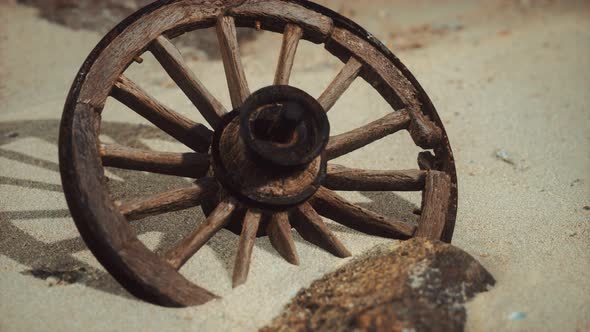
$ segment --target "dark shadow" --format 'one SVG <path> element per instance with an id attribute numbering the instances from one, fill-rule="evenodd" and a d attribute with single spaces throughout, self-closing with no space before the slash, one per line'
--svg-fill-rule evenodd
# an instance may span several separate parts
<path id="1" fill-rule="evenodd" d="M 38 219 L 43 218 L 51 219 L 54 218 L 66 218 L 70 217 L 70 211 L 66 209 L 60 209 L 56 210 L 40 210 L 18 211 L 8 211 L 0 212 L 1 217 L 0 219 L 11 220 Z"/>
<path id="2" fill-rule="evenodd" d="M 18 220 L 68 218 L 70 214 L 68 209 L 44 210 L 34 210 L 34 202 L 31 202 L 31 209 L 19 211 L 0 211 L 0 253 L 31 269 L 22 273 L 42 278 L 55 275 L 69 276 L 71 280 L 105 292 L 128 298 L 132 298 L 108 273 L 81 261 L 72 255 L 88 249 L 80 237 L 49 243 L 41 242 L 17 227 Z M 199 206 L 187 210 L 151 217 L 131 223 L 138 236 L 153 232 L 160 232 L 162 236 L 154 251 L 158 254 L 164 253 L 206 219 Z M 125 181 L 109 181 L 109 188 L 112 197 L 120 200 L 147 196 L 174 188 L 190 186 L 189 182 L 184 178 L 110 168 L 110 172 Z M 35 137 L 57 146 L 57 138 L 59 127 L 59 120 L 41 120 L 37 121 L 20 121 L 0 123 L 0 146 L 27 137 Z M 174 142 L 172 138 L 155 127 L 145 125 L 103 122 L 102 133 L 112 138 L 119 144 L 141 149 L 149 149 L 140 139 L 159 139 Z M 386 216 L 409 222 L 417 222 L 417 217 L 412 212 L 417 206 L 391 192 L 364 192 L 363 195 L 369 199 L 370 203 L 359 203 L 358 205 Z M 228 242 L 237 244 L 238 237 L 229 231 L 221 231 L 207 243 L 222 263 L 231 279 L 234 264 L 235 250 L 227 250 Z M 0 149 L 0 157 L 56 172 L 60 171 L 57 163 L 40 159 L 17 152 Z M 6 177 L 0 177 L 0 184 L 45 190 L 52 192 L 63 192 L 60 185 Z M 336 233 L 354 233 L 358 232 L 341 225 L 329 223 L 330 229 Z M 257 246 L 269 251 L 278 259 L 284 259 L 269 246 Z M 299 237 L 295 236 L 296 245 L 301 245 Z"/>
<path id="3" fill-rule="evenodd" d="M 370 200 L 370 203 L 359 203 L 358 205 L 386 216 L 402 221 L 413 223 L 416 224 L 419 217 L 412 212 L 419 207 L 413 203 L 401 197 L 394 192 L 361 192 L 361 194 Z"/>
<path id="4" fill-rule="evenodd" d="M 0 211 L 0 255 L 4 255 L 29 268 L 23 274 L 43 279 L 53 276 L 68 277 L 68 280 L 86 285 L 93 288 L 127 298 L 133 298 L 105 271 L 94 267 L 76 258 L 74 254 L 88 249 L 80 237 L 50 243 L 46 243 L 38 240 L 18 227 L 18 220 L 68 218 L 70 214 L 68 209 L 42 210 L 35 210 L 35 202 L 23 202 L 30 205 L 30 209 L 19 211 Z M 191 184 L 182 178 L 115 169 L 108 169 L 112 173 L 126 181 L 109 181 L 109 188 L 113 197 L 120 199 L 145 196 L 172 188 L 185 187 Z M 155 252 L 160 252 L 171 247 L 185 235 L 191 232 L 197 223 L 205 219 L 199 207 L 192 209 L 146 219 L 133 223 L 138 236 L 149 232 L 160 232 L 165 235 Z M 33 137 L 57 146 L 58 142 L 59 120 L 40 120 L 36 121 L 0 122 L 0 146 L 28 137 Z M 111 137 L 119 144 L 142 149 L 149 149 L 140 139 L 158 139 L 175 141 L 153 126 L 103 122 L 102 133 Z M 59 165 L 55 162 L 43 160 L 29 155 L 0 148 L 0 158 L 4 158 L 52 171 L 59 172 Z M 0 184 L 5 185 L 44 190 L 50 192 L 62 192 L 61 185 L 0 176 Z M 73 274 L 78 277 L 72 279 Z"/>
<path id="5" fill-rule="evenodd" d="M 0 176 L 0 185 L 9 185 L 23 187 L 27 188 L 38 189 L 57 192 L 62 192 L 62 185 L 53 184 L 42 182 L 37 181 L 12 178 Z"/>
<path id="6" fill-rule="evenodd" d="M 0 156 L 5 158 L 23 163 L 33 166 L 40 167 L 52 171 L 59 172 L 59 165 L 56 163 L 40 159 L 23 154 L 18 152 L 6 150 L 0 150 Z"/>
<path id="7" fill-rule="evenodd" d="M 72 254 L 78 252 L 86 250 L 86 246 L 82 239 L 78 238 L 50 243 L 45 243 L 36 239 L 30 235 L 16 227 L 5 215 L 5 213 L 0 213 L 0 232 L 2 235 L 2 240 L 0 240 L 0 254 L 4 255 L 21 264 L 31 268 L 22 274 L 29 274 L 38 277 L 36 275 L 38 271 L 83 271 L 83 273 L 77 281 L 87 286 L 116 295 L 131 299 L 133 297 L 126 292 L 107 272 L 98 269 L 75 258 Z"/>
<path id="8" fill-rule="evenodd" d="M 393 219 L 408 222 L 416 225 L 419 217 L 412 212 L 419 207 L 393 192 L 360 192 L 360 194 L 371 200 L 371 202 L 359 203 L 355 203 L 355 204 L 372 211 Z M 360 232 L 337 223 L 327 223 L 328 228 L 338 236 L 338 233 L 357 234 Z M 295 245 L 308 244 L 310 243 L 303 240 L 298 236 L 295 236 L 296 231 L 293 230 Z M 261 246 L 259 247 L 277 257 L 277 259 L 283 259 L 274 249 Z"/>

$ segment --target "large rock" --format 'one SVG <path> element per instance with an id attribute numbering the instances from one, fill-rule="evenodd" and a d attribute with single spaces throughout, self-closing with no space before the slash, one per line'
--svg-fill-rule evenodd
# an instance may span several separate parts
<path id="1" fill-rule="evenodd" d="M 334 272 L 315 282 L 308 288 L 300 291 L 280 316 L 262 331 L 342 331 L 361 330 L 384 331 L 463 331 L 466 314 L 463 304 L 477 293 L 485 291 L 496 281 L 472 256 L 449 244 L 418 239 L 412 239 L 395 246 L 380 247 Z"/>

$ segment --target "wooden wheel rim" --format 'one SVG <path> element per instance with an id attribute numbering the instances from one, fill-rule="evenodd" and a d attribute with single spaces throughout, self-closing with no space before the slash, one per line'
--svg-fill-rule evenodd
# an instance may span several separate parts
<path id="1" fill-rule="evenodd" d="M 450 243 L 453 231 L 457 204 L 457 181 L 452 153 L 443 125 L 428 97 L 413 76 L 389 50 L 366 31 L 351 21 L 328 9 L 302 0 L 264 1 L 252 0 L 230 1 L 162 0 L 145 7 L 122 22 L 103 38 L 86 60 L 75 79 L 64 108 L 59 143 L 60 168 L 65 195 L 73 218 L 85 242 L 103 266 L 131 293 L 147 301 L 168 306 L 185 306 L 201 304 L 215 298 L 213 294 L 191 283 L 166 262 L 143 245 L 109 196 L 99 150 L 100 114 L 113 86 L 133 59 L 147 49 L 150 43 L 161 35 L 172 37 L 194 29 L 214 26 L 220 15 L 232 15 L 237 26 L 254 27 L 257 21 L 262 21 L 262 28 L 281 33 L 287 23 L 297 24 L 304 30 L 302 38 L 317 43 L 325 43 L 326 49 L 346 63 L 350 61 L 355 42 L 364 44 L 367 52 L 358 58 L 363 64 L 364 70 L 358 74 L 373 84 L 376 90 L 397 110 L 405 108 L 413 121 L 410 129 L 418 146 L 432 148 L 432 142 L 419 129 L 423 127 L 427 116 L 440 132 L 435 149 L 436 159 L 422 164 L 447 174 L 451 179 L 450 198 L 442 239 Z M 373 68 L 375 58 L 387 60 L 386 68 Z M 266 7 L 276 8 L 267 15 L 260 15 Z M 391 75 L 383 76 L 383 69 L 388 70 Z"/>

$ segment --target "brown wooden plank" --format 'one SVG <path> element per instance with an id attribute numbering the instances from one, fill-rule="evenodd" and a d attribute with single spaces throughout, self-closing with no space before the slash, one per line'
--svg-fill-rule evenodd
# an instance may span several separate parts
<path id="1" fill-rule="evenodd" d="M 237 202 L 232 198 L 228 197 L 219 203 L 219 204 L 209 216 L 206 221 L 198 225 L 198 227 L 189 235 L 182 240 L 172 249 L 165 254 L 164 257 L 168 263 L 176 269 L 180 269 L 200 248 L 220 230 L 231 220 L 231 215 L 237 207 Z"/>
<path id="2" fill-rule="evenodd" d="M 121 76 L 119 80 L 114 84 L 111 94 L 113 97 L 179 141 L 197 152 L 207 152 L 211 141 L 212 133 L 208 128 L 187 118 L 180 114 L 171 110 L 158 102 L 128 78 Z"/>
<path id="3" fill-rule="evenodd" d="M 346 248 L 329 229 L 320 216 L 309 203 L 304 203 L 293 211 L 293 225 L 297 231 L 305 240 L 318 246 L 326 250 L 336 256 L 342 258 L 351 256 L 351 254 Z"/>
<path id="4" fill-rule="evenodd" d="M 299 26 L 291 24 L 287 24 L 283 36 L 283 41 L 275 74 L 274 85 L 288 85 L 299 41 L 303 34 L 303 30 Z"/>
<path id="5" fill-rule="evenodd" d="M 411 113 L 412 119 L 411 123 L 408 129 L 413 140 L 417 145 L 425 149 L 432 149 L 437 147 L 441 143 L 443 138 L 442 129 L 438 128 L 435 123 L 426 118 L 420 111 Z"/>
<path id="6" fill-rule="evenodd" d="M 408 237 L 413 235 L 416 230 L 416 226 L 388 217 L 383 216 L 352 203 L 328 189 L 321 187 L 310 200 L 311 204 L 316 210 L 321 215 L 348 227 L 368 234 L 393 237 Z"/>
<path id="7" fill-rule="evenodd" d="M 208 90 L 188 67 L 183 58 L 179 50 L 175 47 L 173 43 L 163 36 L 159 36 L 150 46 L 150 50 L 155 57 L 162 66 L 179 87 L 191 101 L 213 128 L 216 128 L 220 122 L 223 115 L 227 112 L 224 107 Z"/>
<path id="8" fill-rule="evenodd" d="M 419 103 L 416 98 L 417 92 L 413 85 L 391 61 L 382 53 L 367 41 L 343 27 L 336 27 L 333 31 L 325 45 L 326 49 L 343 61 L 347 61 L 349 56 L 354 54 L 355 58 L 365 64 L 365 69 L 361 75 L 368 83 L 375 87 L 388 103 L 395 109 L 408 108 L 413 111 L 419 109 Z"/>
<path id="9" fill-rule="evenodd" d="M 358 149 L 375 141 L 404 129 L 407 129 L 410 123 L 410 116 L 407 111 L 401 110 L 389 114 L 380 119 L 363 126 L 342 134 L 330 137 L 330 139 L 326 149 L 326 153 L 328 160 L 334 159 Z"/>
<path id="10" fill-rule="evenodd" d="M 323 184 L 327 189 L 346 191 L 420 191 L 424 188 L 424 184 L 427 172 L 419 170 L 368 170 L 348 168 L 343 166 L 331 164 L 328 165 L 327 174 Z"/>
<path id="11" fill-rule="evenodd" d="M 198 3 L 199 8 L 190 8 L 191 1 L 167 2 L 155 10 L 149 10 L 149 16 L 137 16 L 126 24 L 124 31 L 120 30 L 107 36 L 109 41 L 108 45 L 103 42 L 100 53 L 93 54 L 94 61 L 88 72 L 85 87 L 80 93 L 80 100 L 85 100 L 91 105 L 101 109 L 104 105 L 104 99 L 114 83 L 135 57 L 143 52 L 154 39 L 166 32 L 166 36 L 177 36 L 194 29 L 196 27 L 209 27 L 214 25 L 215 19 L 227 10 L 226 6 L 215 1 L 202 1 Z"/>
<path id="12" fill-rule="evenodd" d="M 375 88 L 394 109 L 406 108 L 412 117 L 412 125 L 409 129 L 412 138 L 417 145 L 425 149 L 435 148 L 442 142 L 442 130 L 438 127 L 423 114 L 423 108 L 417 97 L 420 94 L 412 83 L 386 56 L 367 41 L 347 30 L 342 28 L 335 28 L 326 44 L 326 49 L 344 61 L 350 54 L 354 54 L 357 59 L 366 65 L 361 75 L 365 80 Z"/>
<path id="13" fill-rule="evenodd" d="M 289 221 L 289 216 L 287 212 L 278 212 L 273 214 L 270 221 L 267 226 L 266 230 L 272 245 L 282 257 L 290 263 L 295 265 L 299 265 L 299 259 L 292 236 L 291 225 Z"/>
<path id="14" fill-rule="evenodd" d="M 419 221 L 418 228 L 415 235 L 418 237 L 422 237 L 435 240 L 441 240 L 445 226 L 446 217 L 449 209 L 451 190 L 451 180 L 449 175 L 443 172 L 435 171 L 429 171 L 426 180 L 425 188 L 423 194 L 423 204 Z"/>
<path id="15" fill-rule="evenodd" d="M 228 86 L 233 107 L 236 108 L 242 105 L 242 104 L 250 94 L 247 81 L 241 60 L 237 38 L 234 18 L 230 16 L 221 16 L 217 22 L 216 29 L 226 76 Z"/>
<path id="16" fill-rule="evenodd" d="M 103 166 L 108 167 L 114 167 L 124 169 L 143 171 L 162 174 L 195 178 L 201 178 L 207 174 L 210 164 L 208 155 L 200 153 L 173 153 L 134 149 L 114 144 L 100 144 L 100 152 Z"/>
<path id="17" fill-rule="evenodd" d="M 353 57 L 351 57 L 346 64 L 337 75 L 318 99 L 318 101 L 322 106 L 327 113 L 342 95 L 350 86 L 359 74 L 362 68 L 362 63 L 361 63 Z"/>
<path id="18" fill-rule="evenodd" d="M 200 205 L 205 199 L 210 198 L 215 195 L 218 189 L 218 184 L 213 178 L 207 177 L 199 180 L 191 187 L 170 190 L 147 198 L 138 199 L 118 204 L 121 213 L 126 217 L 128 221 L 140 219 L 150 216 L 181 210 Z"/>
<path id="19" fill-rule="evenodd" d="M 238 6 L 230 9 L 228 13 L 236 18 L 236 21 L 239 26 L 251 27 L 255 26 L 255 21 L 262 22 L 262 29 L 282 33 L 286 25 L 290 23 L 300 26 L 304 32 L 303 38 L 311 41 L 315 43 L 323 43 L 329 36 L 333 28 L 333 22 L 331 18 L 325 15 L 294 2 L 279 0 L 249 0 Z"/>
<path id="20" fill-rule="evenodd" d="M 252 252 L 256 238 L 256 236 L 262 215 L 261 211 L 253 209 L 249 209 L 246 213 L 243 223 L 242 230 L 240 235 L 233 273 L 232 282 L 234 288 L 245 283 L 248 275 Z"/>

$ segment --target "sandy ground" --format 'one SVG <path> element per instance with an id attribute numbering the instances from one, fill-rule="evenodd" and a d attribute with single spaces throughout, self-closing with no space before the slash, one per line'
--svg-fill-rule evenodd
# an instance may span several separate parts
<path id="1" fill-rule="evenodd" d="M 354 5 L 343 1 L 325 0 L 325 4 L 348 15 L 386 42 L 415 74 L 433 100 L 445 124 L 456 156 L 460 185 L 460 205 L 454 244 L 473 254 L 497 278 L 497 286 L 468 304 L 468 331 L 589 331 L 590 323 L 590 88 L 590 6 L 582 1 L 553 4 L 531 1 L 379 1 Z M 101 36 L 95 32 L 75 31 L 40 19 L 33 8 L 0 5 L 0 331 L 58 331 L 254 330 L 268 323 L 300 288 L 347 261 L 338 259 L 296 238 L 302 265 L 290 266 L 275 253 L 266 237 L 257 241 L 248 283 L 232 291 L 230 279 L 237 237 L 223 230 L 181 270 L 186 277 L 224 297 L 197 308 L 167 309 L 137 301 L 122 290 L 96 261 L 79 238 L 62 195 L 57 162 L 57 135 L 63 102 L 76 71 Z M 109 102 L 104 115 L 103 140 L 160 150 L 183 151 L 182 147 L 115 102 Z M 390 109 L 366 83 L 358 79 L 330 113 L 333 133 L 341 133 L 386 114 Z M 396 134 L 338 160 L 342 164 L 373 169 L 414 168 L 416 149 L 406 134 Z M 204 218 L 198 207 L 161 218 L 151 218 L 135 224 L 141 240 L 158 252 L 170 247 Z M 292 83 L 317 97 L 342 65 L 320 47 L 302 42 Z M 129 75 L 160 100 L 196 120 L 201 118 L 151 57 L 146 55 L 144 64 L 130 67 Z M 255 42 L 242 45 L 245 67 L 252 90 L 270 84 L 281 36 L 262 32 Z M 115 198 L 130 198 L 188 184 L 184 179 L 114 170 L 108 173 Z M 412 220 L 411 210 L 420 202 L 418 194 L 347 194 L 348 198 L 381 213 Z M 218 98 L 230 105 L 221 62 L 192 49 L 184 50 L 192 68 Z M 385 241 L 331 224 L 334 231 L 355 255 Z M 57 281 L 42 274 L 43 270 L 72 272 L 78 280 L 71 285 L 52 285 Z"/>

